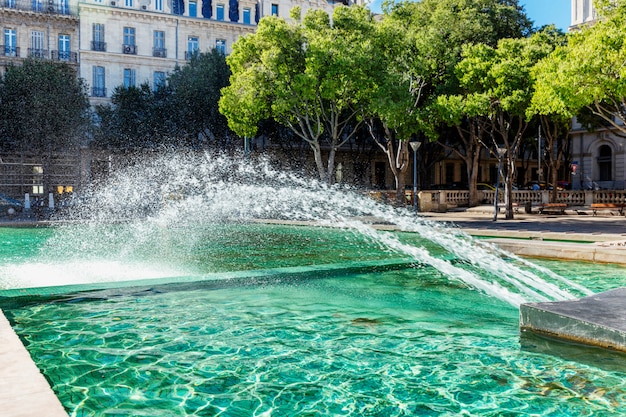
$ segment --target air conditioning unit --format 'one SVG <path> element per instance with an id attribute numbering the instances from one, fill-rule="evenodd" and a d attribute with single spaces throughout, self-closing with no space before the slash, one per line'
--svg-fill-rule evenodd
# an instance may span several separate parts
<path id="1" fill-rule="evenodd" d="M 134 53 L 133 48 L 134 50 L 133 46 L 129 45 L 125 45 L 123 49 L 124 54 L 132 54 Z"/>
<path id="2" fill-rule="evenodd" d="M 50 13 L 54 12 L 54 7 L 55 6 L 51 5 L 50 6 L 49 5 L 47 9 Z"/>
<path id="3" fill-rule="evenodd" d="M 110 4 L 112 6 L 116 6 L 116 1 L 111 1 Z"/>
<path id="4" fill-rule="evenodd" d="M 143 10 L 147 10 L 147 6 L 146 5 L 142 5 L 141 8 Z"/>

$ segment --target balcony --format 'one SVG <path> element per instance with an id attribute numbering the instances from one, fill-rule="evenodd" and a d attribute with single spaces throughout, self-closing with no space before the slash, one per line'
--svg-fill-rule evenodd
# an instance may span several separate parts
<path id="1" fill-rule="evenodd" d="M 106 52 L 107 48 L 107 46 L 105 42 L 97 41 L 91 41 L 91 50 L 93 51 L 97 51 Z"/>
<path id="2" fill-rule="evenodd" d="M 122 52 L 125 54 L 137 55 L 136 47 L 136 45 L 124 44 L 122 47 Z"/>
<path id="3" fill-rule="evenodd" d="M 29 48 L 28 49 L 28 57 L 35 58 L 44 59 L 48 59 L 48 50 L 43 49 Z"/>
<path id="4" fill-rule="evenodd" d="M 52 51 L 52 60 L 55 61 L 77 63 L 77 59 L 78 55 L 76 52 L 64 51 L 58 51 L 54 50 L 56 51 Z"/>
<path id="5" fill-rule="evenodd" d="M 106 88 L 102 87 L 92 87 L 92 97 L 106 97 Z"/>
<path id="6" fill-rule="evenodd" d="M 15 46 L 9 45 L 0 45 L 0 53 L 2 56 L 9 57 L 20 57 L 20 48 Z"/>
<path id="7" fill-rule="evenodd" d="M 153 55 L 154 57 L 165 58 L 167 57 L 167 49 L 163 48 L 155 48 L 157 47 L 153 48 Z"/>
<path id="8" fill-rule="evenodd" d="M 69 2 L 64 0 L 60 1 L 56 0 L 0 0 L 0 8 L 5 8 L 38 13 L 61 15 L 77 15 L 77 4 L 70 7 Z"/>

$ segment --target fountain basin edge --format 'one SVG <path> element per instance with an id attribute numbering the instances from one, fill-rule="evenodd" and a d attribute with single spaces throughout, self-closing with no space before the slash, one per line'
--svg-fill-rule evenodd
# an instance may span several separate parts
<path id="1" fill-rule="evenodd" d="M 622 287 L 574 300 L 550 302 L 528 303 L 520 305 L 520 331 L 527 331 L 561 340 L 623 352 L 626 352 L 626 287 Z"/>

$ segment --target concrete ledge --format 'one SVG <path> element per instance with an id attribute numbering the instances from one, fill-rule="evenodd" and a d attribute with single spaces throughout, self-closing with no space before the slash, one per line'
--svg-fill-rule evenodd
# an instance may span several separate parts
<path id="1" fill-rule="evenodd" d="M 617 289 L 570 301 L 534 303 L 522 304 L 520 308 L 520 330 L 545 335 L 559 339 L 618 351 L 626 353 L 626 287 Z"/>
<path id="2" fill-rule="evenodd" d="M 6 417 L 31 417 L 35 416 L 58 417 L 68 417 L 68 415 L 50 387 L 47 381 L 38 369 L 20 340 L 11 327 L 4 314 L 0 310 L 0 367 L 2 371 L 0 381 L 0 414 Z"/>
<path id="3" fill-rule="evenodd" d="M 625 248 L 607 246 L 607 247 L 591 244 L 564 242 L 557 242 L 537 240 L 519 240 L 500 238 L 488 240 L 504 250 L 522 256 L 541 258 L 549 258 L 595 262 L 626 264 L 626 252 Z"/>

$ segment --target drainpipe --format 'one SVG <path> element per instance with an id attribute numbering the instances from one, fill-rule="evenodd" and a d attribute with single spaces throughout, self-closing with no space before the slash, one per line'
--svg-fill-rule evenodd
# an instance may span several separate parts
<path id="1" fill-rule="evenodd" d="M 179 53 L 179 19 L 176 19 L 175 41 L 175 48 L 176 64 L 178 67 Z"/>

